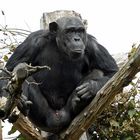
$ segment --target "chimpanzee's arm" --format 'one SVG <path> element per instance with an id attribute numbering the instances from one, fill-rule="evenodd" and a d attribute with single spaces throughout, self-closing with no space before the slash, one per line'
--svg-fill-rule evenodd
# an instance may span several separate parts
<path id="1" fill-rule="evenodd" d="M 74 92 L 72 99 L 72 109 L 74 113 L 75 114 L 76 114 L 84 107 L 94 98 L 96 94 L 109 79 L 119 70 L 115 61 L 106 49 L 101 45 L 91 36 L 89 36 L 88 39 L 88 45 L 86 49 L 86 54 L 88 58 L 89 62 L 89 74 L 85 77 L 84 78 Z"/>
<path id="2" fill-rule="evenodd" d="M 10 71 L 12 71 L 17 64 L 24 62 L 28 63 L 26 64 L 32 63 L 33 60 L 34 62 L 34 60 L 41 49 L 46 42 L 46 41 L 43 36 L 45 35 L 43 34 L 45 34 L 43 30 L 39 30 L 39 31 L 34 32 L 29 35 L 25 40 L 25 41 L 18 46 L 15 50 L 11 57 L 9 59 L 6 65 L 6 68 Z"/>
<path id="3" fill-rule="evenodd" d="M 90 35 L 88 39 L 88 41 L 87 52 L 90 66 L 90 73 L 85 79 L 81 85 L 76 88 L 77 93 L 81 98 L 85 98 L 87 99 L 96 95 L 97 91 L 115 74 L 118 70 L 118 69 L 117 65 L 115 61 L 106 49 L 101 45 L 93 38 Z M 97 69 L 103 72 L 103 74 L 101 75 L 96 74 L 95 69 Z"/>

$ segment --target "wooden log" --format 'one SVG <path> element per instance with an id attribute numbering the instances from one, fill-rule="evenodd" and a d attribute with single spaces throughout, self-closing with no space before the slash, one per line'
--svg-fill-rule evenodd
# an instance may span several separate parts
<path id="1" fill-rule="evenodd" d="M 58 18 L 65 17 L 65 16 L 70 17 L 74 17 L 72 16 L 80 18 L 83 22 L 86 28 L 87 28 L 87 20 L 82 19 L 81 15 L 78 13 L 74 11 L 63 10 L 59 10 L 57 11 L 47 13 L 43 13 L 43 15 L 40 20 L 40 28 L 43 29 L 48 29 L 49 25 L 49 23 L 56 21 Z"/>

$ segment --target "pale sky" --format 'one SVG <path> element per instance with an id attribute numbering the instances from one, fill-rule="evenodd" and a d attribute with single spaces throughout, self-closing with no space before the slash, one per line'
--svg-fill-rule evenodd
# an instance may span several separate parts
<path id="1" fill-rule="evenodd" d="M 98 41 L 108 49 L 111 54 L 113 54 L 130 51 L 132 44 L 136 42 L 140 42 L 140 0 L 0 0 L 0 10 L 4 11 L 6 15 L 6 24 L 10 27 L 22 28 L 33 31 L 40 29 L 40 19 L 43 12 L 51 12 L 57 10 L 73 10 L 81 14 L 83 18 L 88 20 L 88 32 L 96 37 Z M 0 16 L 0 24 L 4 25 L 5 21 L 1 13 Z"/>
<path id="2" fill-rule="evenodd" d="M 40 27 L 40 19 L 42 15 L 43 12 L 51 12 L 57 10 L 74 10 L 82 15 L 83 18 L 88 20 L 88 32 L 96 37 L 98 41 L 102 44 L 108 49 L 111 54 L 122 52 L 127 52 L 131 49 L 131 45 L 136 42 L 140 42 L 140 0 L 0 0 L 0 10 L 4 11 L 6 15 L 6 23 L 11 27 L 15 27 L 20 28 L 29 29 L 32 31 L 38 30 Z M 4 20 L 2 15 L 0 15 L 0 24 L 4 24 Z"/>

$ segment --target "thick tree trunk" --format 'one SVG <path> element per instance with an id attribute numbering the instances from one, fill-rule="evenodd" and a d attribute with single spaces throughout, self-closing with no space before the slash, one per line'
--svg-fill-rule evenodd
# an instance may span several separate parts
<path id="1" fill-rule="evenodd" d="M 43 13 L 43 16 L 41 17 L 40 24 L 40 28 L 43 29 L 48 29 L 49 25 L 49 23 L 54 22 L 59 18 L 67 16 L 70 17 L 74 17 L 72 16 L 76 17 L 81 18 L 79 19 L 83 20 L 83 22 L 86 28 L 87 26 L 87 20 L 86 20 L 82 19 L 81 15 L 78 13 L 74 11 L 63 10 L 60 10 L 56 11 L 47 13 Z"/>

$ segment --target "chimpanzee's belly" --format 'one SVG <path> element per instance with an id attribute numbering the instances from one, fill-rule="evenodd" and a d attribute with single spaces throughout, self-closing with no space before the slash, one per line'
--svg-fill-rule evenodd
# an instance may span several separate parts
<path id="1" fill-rule="evenodd" d="M 51 79 L 44 82 L 40 87 L 43 94 L 46 98 L 51 108 L 55 110 L 58 109 L 58 110 L 64 107 L 68 99 L 75 89 L 80 81 L 81 81 L 82 77 L 81 75 L 77 75 L 76 77 L 69 75 L 64 77 L 63 76 L 56 79 Z"/>

